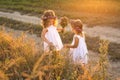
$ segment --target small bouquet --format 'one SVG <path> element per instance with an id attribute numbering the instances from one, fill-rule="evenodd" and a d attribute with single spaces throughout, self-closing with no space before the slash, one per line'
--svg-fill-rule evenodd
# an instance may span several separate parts
<path id="1" fill-rule="evenodd" d="M 63 30 L 62 32 L 64 32 L 65 27 L 68 25 L 68 19 L 65 15 L 64 17 L 61 17 L 60 20 L 60 25 L 62 26 Z"/>

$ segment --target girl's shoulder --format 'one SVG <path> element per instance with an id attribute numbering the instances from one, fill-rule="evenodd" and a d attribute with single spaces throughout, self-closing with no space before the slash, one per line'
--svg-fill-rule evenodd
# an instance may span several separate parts
<path id="1" fill-rule="evenodd" d="M 78 37 L 76 38 L 80 38 L 80 35 L 75 34 L 74 37 L 74 38 Z"/>
<path id="2" fill-rule="evenodd" d="M 53 25 L 51 26 L 56 29 L 57 29 L 57 26 Z"/>
<path id="3" fill-rule="evenodd" d="M 44 29 L 41 31 L 46 32 L 49 30 L 47 28 L 42 28 Z"/>
<path id="4" fill-rule="evenodd" d="M 57 29 L 57 27 L 53 25 L 52 25 L 47 28 L 48 29 Z"/>
<path id="5" fill-rule="evenodd" d="M 86 32 L 83 31 L 82 34 L 85 39 Z"/>
<path id="6" fill-rule="evenodd" d="M 87 33 L 83 31 L 82 30 L 82 34 L 85 35 Z"/>
<path id="7" fill-rule="evenodd" d="M 75 37 L 80 38 L 85 38 L 85 32 L 82 32 L 82 34 L 75 34 L 74 37 L 75 39 Z"/>

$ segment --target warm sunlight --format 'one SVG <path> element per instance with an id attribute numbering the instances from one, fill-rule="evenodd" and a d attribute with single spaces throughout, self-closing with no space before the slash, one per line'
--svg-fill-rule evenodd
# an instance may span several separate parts
<path id="1" fill-rule="evenodd" d="M 0 0 L 0 80 L 120 80 L 120 22 L 120 0 Z"/>
<path id="2" fill-rule="evenodd" d="M 105 12 L 103 13 L 107 12 L 111 12 L 113 10 L 117 11 L 115 10 L 119 8 L 116 7 L 120 7 L 119 6 L 115 4 L 119 4 L 115 1 L 105 0 L 89 0 L 81 1 L 77 0 L 79 1 L 70 2 L 66 4 L 69 5 L 70 10 L 72 10 L 70 9 L 79 11 L 83 10 L 81 11 L 94 12 Z"/>

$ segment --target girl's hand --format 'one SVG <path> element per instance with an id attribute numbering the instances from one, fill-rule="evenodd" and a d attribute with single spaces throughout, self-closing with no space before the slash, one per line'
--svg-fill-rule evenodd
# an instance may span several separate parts
<path id="1" fill-rule="evenodd" d="M 57 28 L 58 33 L 59 32 L 62 32 L 63 30 L 63 28 Z"/>
<path id="2" fill-rule="evenodd" d="M 64 48 L 68 48 L 69 44 L 64 44 Z"/>
<path id="3" fill-rule="evenodd" d="M 50 46 L 54 46 L 52 42 L 49 42 L 48 45 Z"/>
<path id="4" fill-rule="evenodd" d="M 54 44 L 51 42 L 49 42 L 49 46 L 50 50 L 54 50 L 55 48 Z"/>

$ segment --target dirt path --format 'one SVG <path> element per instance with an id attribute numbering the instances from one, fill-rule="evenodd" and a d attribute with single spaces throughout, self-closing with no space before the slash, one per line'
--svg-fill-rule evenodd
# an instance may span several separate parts
<path id="1" fill-rule="evenodd" d="M 120 31 L 120 30 L 115 28 L 102 26 L 96 26 L 92 28 L 85 27 L 85 30 L 88 35 L 92 37 L 99 36 L 100 36 L 101 39 L 105 39 L 111 41 L 109 42 L 119 43 L 120 45 L 120 33 L 119 35 Z"/>
<path id="2" fill-rule="evenodd" d="M 111 42 L 120 43 L 120 34 L 119 36 L 120 30 L 115 28 L 110 27 L 96 26 L 92 28 L 89 28 L 85 26 L 85 28 L 84 29 L 87 34 L 91 37 L 100 36 L 100 38 L 109 40 Z M 27 23 L 40 24 L 41 19 L 37 17 L 34 16 L 22 15 L 18 12 L 10 13 L 4 12 L 0 12 L 0 17 L 4 17 L 15 20 L 25 22 Z"/>
<path id="3" fill-rule="evenodd" d="M 0 12 L 0 17 L 4 17 L 15 20 L 25 22 L 27 23 L 40 24 L 40 18 L 34 16 L 22 15 L 18 12 L 11 13 L 5 12 Z"/>

